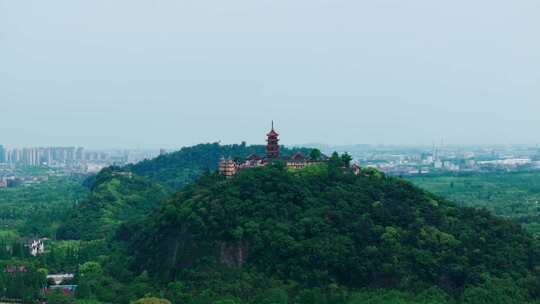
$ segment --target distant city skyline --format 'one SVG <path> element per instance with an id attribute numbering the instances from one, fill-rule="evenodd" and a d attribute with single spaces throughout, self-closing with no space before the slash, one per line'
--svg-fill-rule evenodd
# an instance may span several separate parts
<path id="1" fill-rule="evenodd" d="M 354 163 L 363 167 L 375 168 L 392 175 L 412 175 L 449 172 L 459 172 L 528 171 L 540 169 L 540 146 L 497 146 L 463 147 L 441 145 L 427 146 L 373 146 L 369 145 L 327 146 L 316 145 L 311 147 L 320 149 L 326 156 L 336 151 L 340 153 L 348 153 L 353 159 Z M 150 159 L 175 151 L 157 150 L 133 150 L 129 149 L 95 150 L 78 147 L 47 147 L 5 148 L 0 144 L 0 188 L 16 187 L 22 184 L 31 184 L 46 180 L 46 175 L 69 174 L 91 174 L 111 165 L 121 166 L 136 163 L 146 159 Z M 279 148 L 275 146 L 276 138 L 272 132 L 272 148 L 267 147 L 266 157 L 252 155 L 243 162 L 237 162 L 230 158 L 224 158 L 219 164 L 219 171 L 230 177 L 240 170 L 267 164 L 267 157 L 280 158 Z M 311 158 L 311 153 L 308 155 L 300 153 L 291 157 L 285 156 L 288 166 L 299 168 L 315 164 L 318 160 Z M 42 173 L 49 172 L 39 178 L 33 175 L 39 167 Z"/>
<path id="2" fill-rule="evenodd" d="M 41 146 L 80 146 L 92 148 L 177 148 L 205 142 L 264 144 L 264 135 L 273 119 L 285 145 L 316 143 L 336 145 L 359 144 L 431 145 L 443 139 L 447 145 L 502 144 L 538 144 L 540 127 L 540 3 L 534 0 L 512 1 L 405 1 L 303 0 L 253 1 L 249 0 L 209 1 L 21 1 L 0 0 L 0 144 L 18 147 Z"/>

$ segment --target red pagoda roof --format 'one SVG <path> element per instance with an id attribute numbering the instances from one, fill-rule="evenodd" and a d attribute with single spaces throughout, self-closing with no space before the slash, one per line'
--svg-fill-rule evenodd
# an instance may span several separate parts
<path id="1" fill-rule="evenodd" d="M 263 159 L 260 157 L 256 154 L 251 154 L 245 159 L 252 161 L 257 161 Z"/>
<path id="2" fill-rule="evenodd" d="M 269 136 L 279 136 L 279 134 L 273 129 L 266 135 Z"/>
<path id="3" fill-rule="evenodd" d="M 294 161 L 304 161 L 306 160 L 306 156 L 302 153 L 300 152 L 295 153 L 291 158 Z"/>

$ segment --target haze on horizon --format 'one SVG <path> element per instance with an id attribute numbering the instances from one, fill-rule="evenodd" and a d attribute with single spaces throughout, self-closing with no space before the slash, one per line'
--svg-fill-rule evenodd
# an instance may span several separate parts
<path id="1" fill-rule="evenodd" d="M 514 1 L 350 0 L 270 0 L 88 1 L 61 0 L 43 1 L 0 1 L 0 144 L 16 146 L 79 145 L 90 147 L 173 147 L 211 141 L 262 143 L 271 120 L 275 120 L 284 144 L 320 143 L 335 144 L 430 144 L 443 138 L 447 144 L 487 144 L 540 143 L 540 2 L 533 0 Z"/>

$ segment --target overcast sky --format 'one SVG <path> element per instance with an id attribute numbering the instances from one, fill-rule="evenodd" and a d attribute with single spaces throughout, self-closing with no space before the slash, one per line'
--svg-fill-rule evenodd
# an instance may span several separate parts
<path id="1" fill-rule="evenodd" d="M 8 146 L 81 145 L 88 147 L 175 147 L 209 141 L 262 143 L 273 118 L 285 144 L 319 143 L 336 144 L 429 144 L 443 140 L 450 144 L 483 144 L 540 143 L 540 0 L 455 0 L 451 1 L 417 0 L 192 0 L 160 1 L 156 0 L 28 1 L 0 0 L 0 143 Z"/>

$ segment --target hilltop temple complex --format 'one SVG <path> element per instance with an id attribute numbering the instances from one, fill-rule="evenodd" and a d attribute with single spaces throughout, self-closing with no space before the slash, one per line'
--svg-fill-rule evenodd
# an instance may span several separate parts
<path id="1" fill-rule="evenodd" d="M 273 161 L 280 160 L 286 163 L 287 167 L 296 169 L 300 169 L 307 166 L 323 162 L 328 158 L 323 155 L 318 159 L 314 159 L 299 152 L 296 153 L 291 156 L 283 156 L 280 154 L 279 135 L 275 130 L 272 121 L 272 127 L 267 135 L 266 155 L 262 157 L 256 154 L 251 154 L 242 161 L 236 161 L 229 158 L 222 158 L 219 164 L 219 173 L 227 177 L 232 177 L 239 171 L 244 169 L 253 168 L 264 166 Z"/>

